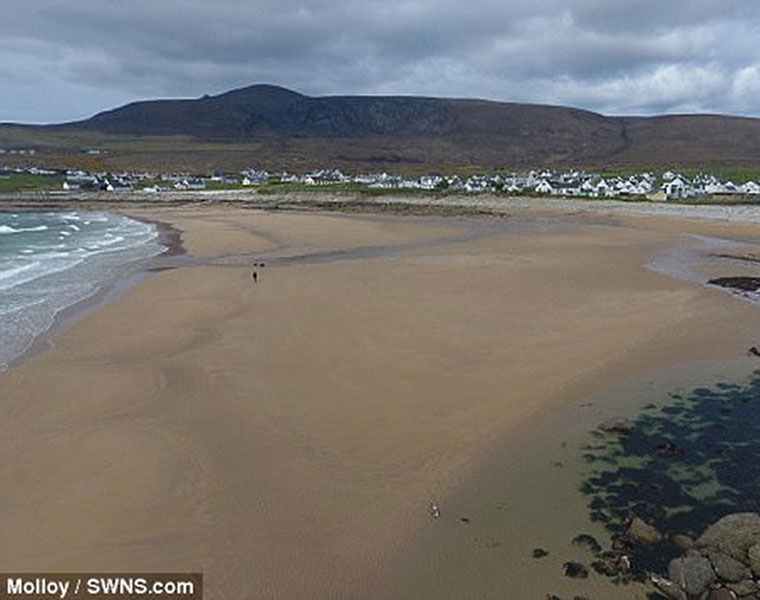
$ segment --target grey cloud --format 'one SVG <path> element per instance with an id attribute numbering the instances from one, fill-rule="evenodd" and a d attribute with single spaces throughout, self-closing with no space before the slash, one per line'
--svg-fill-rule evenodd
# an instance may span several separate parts
<path id="1" fill-rule="evenodd" d="M 64 120 L 111 107 L 97 102 L 164 96 L 196 96 L 259 82 L 277 83 L 310 94 L 400 93 L 468 97 L 574 105 L 609 113 L 701 111 L 760 113 L 760 50 L 753 40 L 760 20 L 754 0 L 629 0 L 621 3 L 608 0 L 513 0 L 506 3 L 493 0 L 331 0 L 218 0 L 211 2 L 192 0 L 66 0 L 26 0 L 0 21 L 0 76 L 8 91 L 0 102 L 0 120 L 28 117 L 28 106 L 40 107 L 37 120 Z M 24 104 L 24 94 L 31 94 L 36 80 L 38 92 L 67 100 L 46 107 L 38 101 Z"/>

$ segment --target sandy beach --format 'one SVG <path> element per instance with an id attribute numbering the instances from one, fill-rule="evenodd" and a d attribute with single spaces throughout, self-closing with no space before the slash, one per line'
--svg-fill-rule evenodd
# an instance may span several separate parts
<path id="1" fill-rule="evenodd" d="M 303 212 L 268 212 L 213 205 L 122 209 L 126 215 L 169 223 L 181 232 L 187 255 L 171 269 L 158 272 L 54 337 L 53 347 L 1 375 L 0 462 L 0 564 L 5 571 L 203 571 L 208 599 L 442 597 L 425 576 L 414 584 L 420 539 L 437 524 L 427 510 L 432 499 L 447 511 L 447 501 L 501 459 L 509 460 L 510 448 L 566 406 L 620 379 L 688 360 L 735 358 L 759 341 L 760 309 L 728 294 L 644 268 L 651 258 L 670 245 L 690 242 L 693 233 L 749 241 L 760 239 L 756 224 L 640 214 L 532 216 L 522 209 L 516 217 L 409 217 Z M 525 574 L 520 599 L 545 598 L 548 570 Z M 497 594 L 486 577 L 470 598 L 517 597 Z M 609 588 L 607 597 L 635 597 L 635 591 Z M 252 263 L 267 263 L 252 281 Z"/>

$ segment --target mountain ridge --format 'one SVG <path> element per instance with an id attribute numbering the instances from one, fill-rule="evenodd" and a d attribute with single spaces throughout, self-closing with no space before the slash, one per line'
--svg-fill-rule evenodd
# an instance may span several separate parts
<path id="1" fill-rule="evenodd" d="M 257 143 L 271 164 L 279 163 L 284 167 L 321 160 L 349 167 L 388 163 L 431 167 L 494 166 L 685 164 L 735 164 L 760 166 L 760 119 L 730 115 L 694 114 L 641 116 L 607 116 L 581 108 L 463 98 L 439 98 L 427 96 L 310 96 L 272 84 L 256 84 L 194 99 L 144 100 L 107 110 L 80 121 L 52 125 L 22 126 L 43 133 L 83 133 L 140 138 L 155 136 L 184 136 L 203 144 Z"/>

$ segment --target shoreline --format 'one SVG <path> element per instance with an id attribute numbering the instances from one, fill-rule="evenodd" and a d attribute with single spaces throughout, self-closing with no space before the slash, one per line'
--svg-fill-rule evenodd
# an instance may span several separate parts
<path id="1" fill-rule="evenodd" d="M 33 484 L 40 494 L 57 490 L 58 506 L 31 502 L 56 534 L 52 549 L 24 542 L 16 555 L 4 552 L 3 564 L 72 569 L 89 559 L 95 568 L 172 568 L 205 570 L 211 598 L 260 589 L 263 597 L 293 597 L 309 589 L 376 597 L 400 544 L 426 529 L 427 503 L 488 466 L 522 427 L 531 428 L 553 410 L 611 380 L 671 360 L 735 355 L 751 337 L 746 323 L 760 324 L 756 309 L 717 291 L 679 282 L 641 268 L 644 256 L 682 236 L 684 222 L 643 217 L 605 222 L 579 216 L 554 229 L 517 229 L 447 244 L 467 229 L 461 220 L 238 210 L 228 207 L 118 209 L 123 215 L 169 222 L 184 233 L 188 252 L 203 259 L 195 266 L 158 273 L 59 334 L 55 349 L 13 369 L 6 405 L 14 424 L 32 440 L 49 440 L 41 448 L 25 447 L 23 433 L 0 447 L 21 462 L 0 468 L 0 483 L 36 465 L 54 481 Z M 219 268 L 210 259 L 221 256 L 306 255 L 354 249 L 369 244 L 404 248 L 400 253 L 279 267 L 268 258 L 260 283 L 252 284 L 245 260 Z M 109 540 L 60 527 L 58 517 L 82 503 L 94 510 L 96 528 L 113 536 Z M 93 498 L 55 476 L 52 448 L 75 457 L 66 472 L 81 486 L 98 472 Z M 122 527 L 102 504 L 106 490 L 122 494 L 115 504 L 135 519 Z M 82 403 L 45 399 L 62 381 Z M 94 466 L 80 455 L 86 451 L 114 458 L 114 467 Z M 0 510 L 0 534 L 16 540 L 17 534 Z M 690 221 L 687 227 L 720 232 L 724 226 Z M 246 575 L 255 563 L 259 584 Z M 37 415 L 49 430 L 27 420 Z M 138 448 L 137 459 L 120 453 Z M 155 470 L 172 479 L 152 479 Z M 73 543 L 71 556 L 58 553 Z M 176 518 L 163 511 L 176 507 Z"/>
<path id="2" fill-rule="evenodd" d="M 748 381 L 756 376 L 756 360 L 742 355 L 733 358 L 678 361 L 662 367 L 639 370 L 601 384 L 580 395 L 570 393 L 552 410 L 532 418 L 529 426 L 504 438 L 499 446 L 470 476 L 456 485 L 440 508 L 442 517 L 429 523 L 399 559 L 398 566 L 389 577 L 394 597 L 435 598 L 457 600 L 477 586 L 479 599 L 501 599 L 506 588 L 516 596 L 528 600 L 543 600 L 554 595 L 561 598 L 587 597 L 614 600 L 638 600 L 657 590 L 650 580 L 629 580 L 624 583 L 594 572 L 589 564 L 600 556 L 589 547 L 575 542 L 581 536 L 607 550 L 612 546 L 610 532 L 602 521 L 593 521 L 590 497 L 579 488 L 600 470 L 600 464 L 586 462 L 589 450 L 601 454 L 596 443 L 614 441 L 618 434 L 600 435 L 599 425 L 610 420 L 635 420 L 650 411 L 672 406 L 671 393 Z M 575 579 L 565 576 L 563 565 L 572 560 L 588 566 L 591 577 Z M 425 556 L 424 565 L 414 566 L 414 557 Z M 640 483 L 649 481 L 646 474 L 640 474 Z M 620 462 L 618 468 L 630 467 L 631 463 Z"/>
<path id="3" fill-rule="evenodd" d="M 96 290 L 90 295 L 57 311 L 48 327 L 34 336 L 28 345 L 22 352 L 7 363 L 0 371 L 0 377 L 32 358 L 55 347 L 55 337 L 75 324 L 92 312 L 98 310 L 139 284 L 154 271 L 175 267 L 161 265 L 164 258 L 186 254 L 182 242 L 182 232 L 165 222 L 129 217 L 157 227 L 156 242 L 166 249 L 156 255 L 145 259 L 140 259 L 121 265 L 120 278 L 107 278 L 100 282 Z M 0 210 L 6 210 L 1 204 Z"/>
<path id="4" fill-rule="evenodd" d="M 636 200 L 601 199 L 582 199 L 566 197 L 535 196 L 507 196 L 487 194 L 453 195 L 412 195 L 401 192 L 374 197 L 351 192 L 336 192 L 316 189 L 312 191 L 261 194 L 254 188 L 246 190 L 222 190 L 165 192 L 155 195 L 133 192 L 92 192 L 88 193 L 56 192 L 42 197 L 32 194 L 0 194 L 0 206 L 8 206 L 16 210 L 80 207 L 90 207 L 95 210 L 178 208 L 196 206 L 226 206 L 231 208 L 276 211 L 322 211 L 365 214 L 383 213 L 401 215 L 436 216 L 494 216 L 520 213 L 535 214 L 578 213 L 636 216 L 665 216 L 735 222 L 760 223 L 760 203 L 725 204 L 717 203 L 689 203 Z"/>

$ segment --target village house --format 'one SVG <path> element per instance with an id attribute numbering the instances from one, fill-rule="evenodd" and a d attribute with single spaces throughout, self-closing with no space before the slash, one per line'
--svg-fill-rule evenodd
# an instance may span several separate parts
<path id="1" fill-rule="evenodd" d="M 690 188 L 685 181 L 680 176 L 676 176 L 665 183 L 662 187 L 664 193 L 667 199 L 682 199 L 693 196 Z"/>
<path id="2" fill-rule="evenodd" d="M 173 187 L 178 190 L 201 190 L 206 188 L 206 184 L 204 180 L 200 178 L 185 178 L 176 182 Z"/>
<path id="3" fill-rule="evenodd" d="M 756 195 L 760 194 L 760 184 L 753 181 L 748 181 L 739 188 L 741 193 L 748 195 Z"/>
<path id="4" fill-rule="evenodd" d="M 550 183 L 548 179 L 542 179 L 533 189 L 533 191 L 539 194 L 552 195 L 556 194 L 555 187 Z"/>
<path id="5" fill-rule="evenodd" d="M 241 172 L 242 178 L 241 182 L 243 186 L 260 185 L 266 184 L 269 180 L 269 173 L 264 170 L 259 171 L 252 169 L 247 169 Z"/>
<path id="6" fill-rule="evenodd" d="M 191 176 L 186 173 L 177 174 L 88 172 L 81 170 L 55 171 L 33 167 L 28 169 L 0 169 L 0 178 L 7 179 L 14 173 L 27 173 L 37 175 L 62 176 L 62 190 L 91 190 L 124 191 L 136 188 L 143 182 L 142 192 L 153 193 L 169 190 L 205 190 L 208 183 L 248 186 L 277 182 L 297 182 L 313 185 L 349 183 L 370 188 L 395 189 L 443 190 L 472 194 L 488 192 L 493 193 L 521 194 L 527 192 L 545 196 L 648 199 L 654 201 L 678 200 L 712 196 L 760 197 L 760 182 L 750 180 L 737 184 L 708 173 L 699 173 L 690 178 L 670 170 L 658 179 L 651 171 L 623 176 L 606 177 L 599 174 L 579 170 L 555 171 L 546 169 L 520 173 L 455 175 L 428 174 L 413 178 L 385 172 L 349 176 L 337 169 L 321 169 L 302 176 L 285 172 L 271 174 L 264 170 L 248 168 L 240 172 L 241 177 L 222 173 L 206 176 Z"/>

